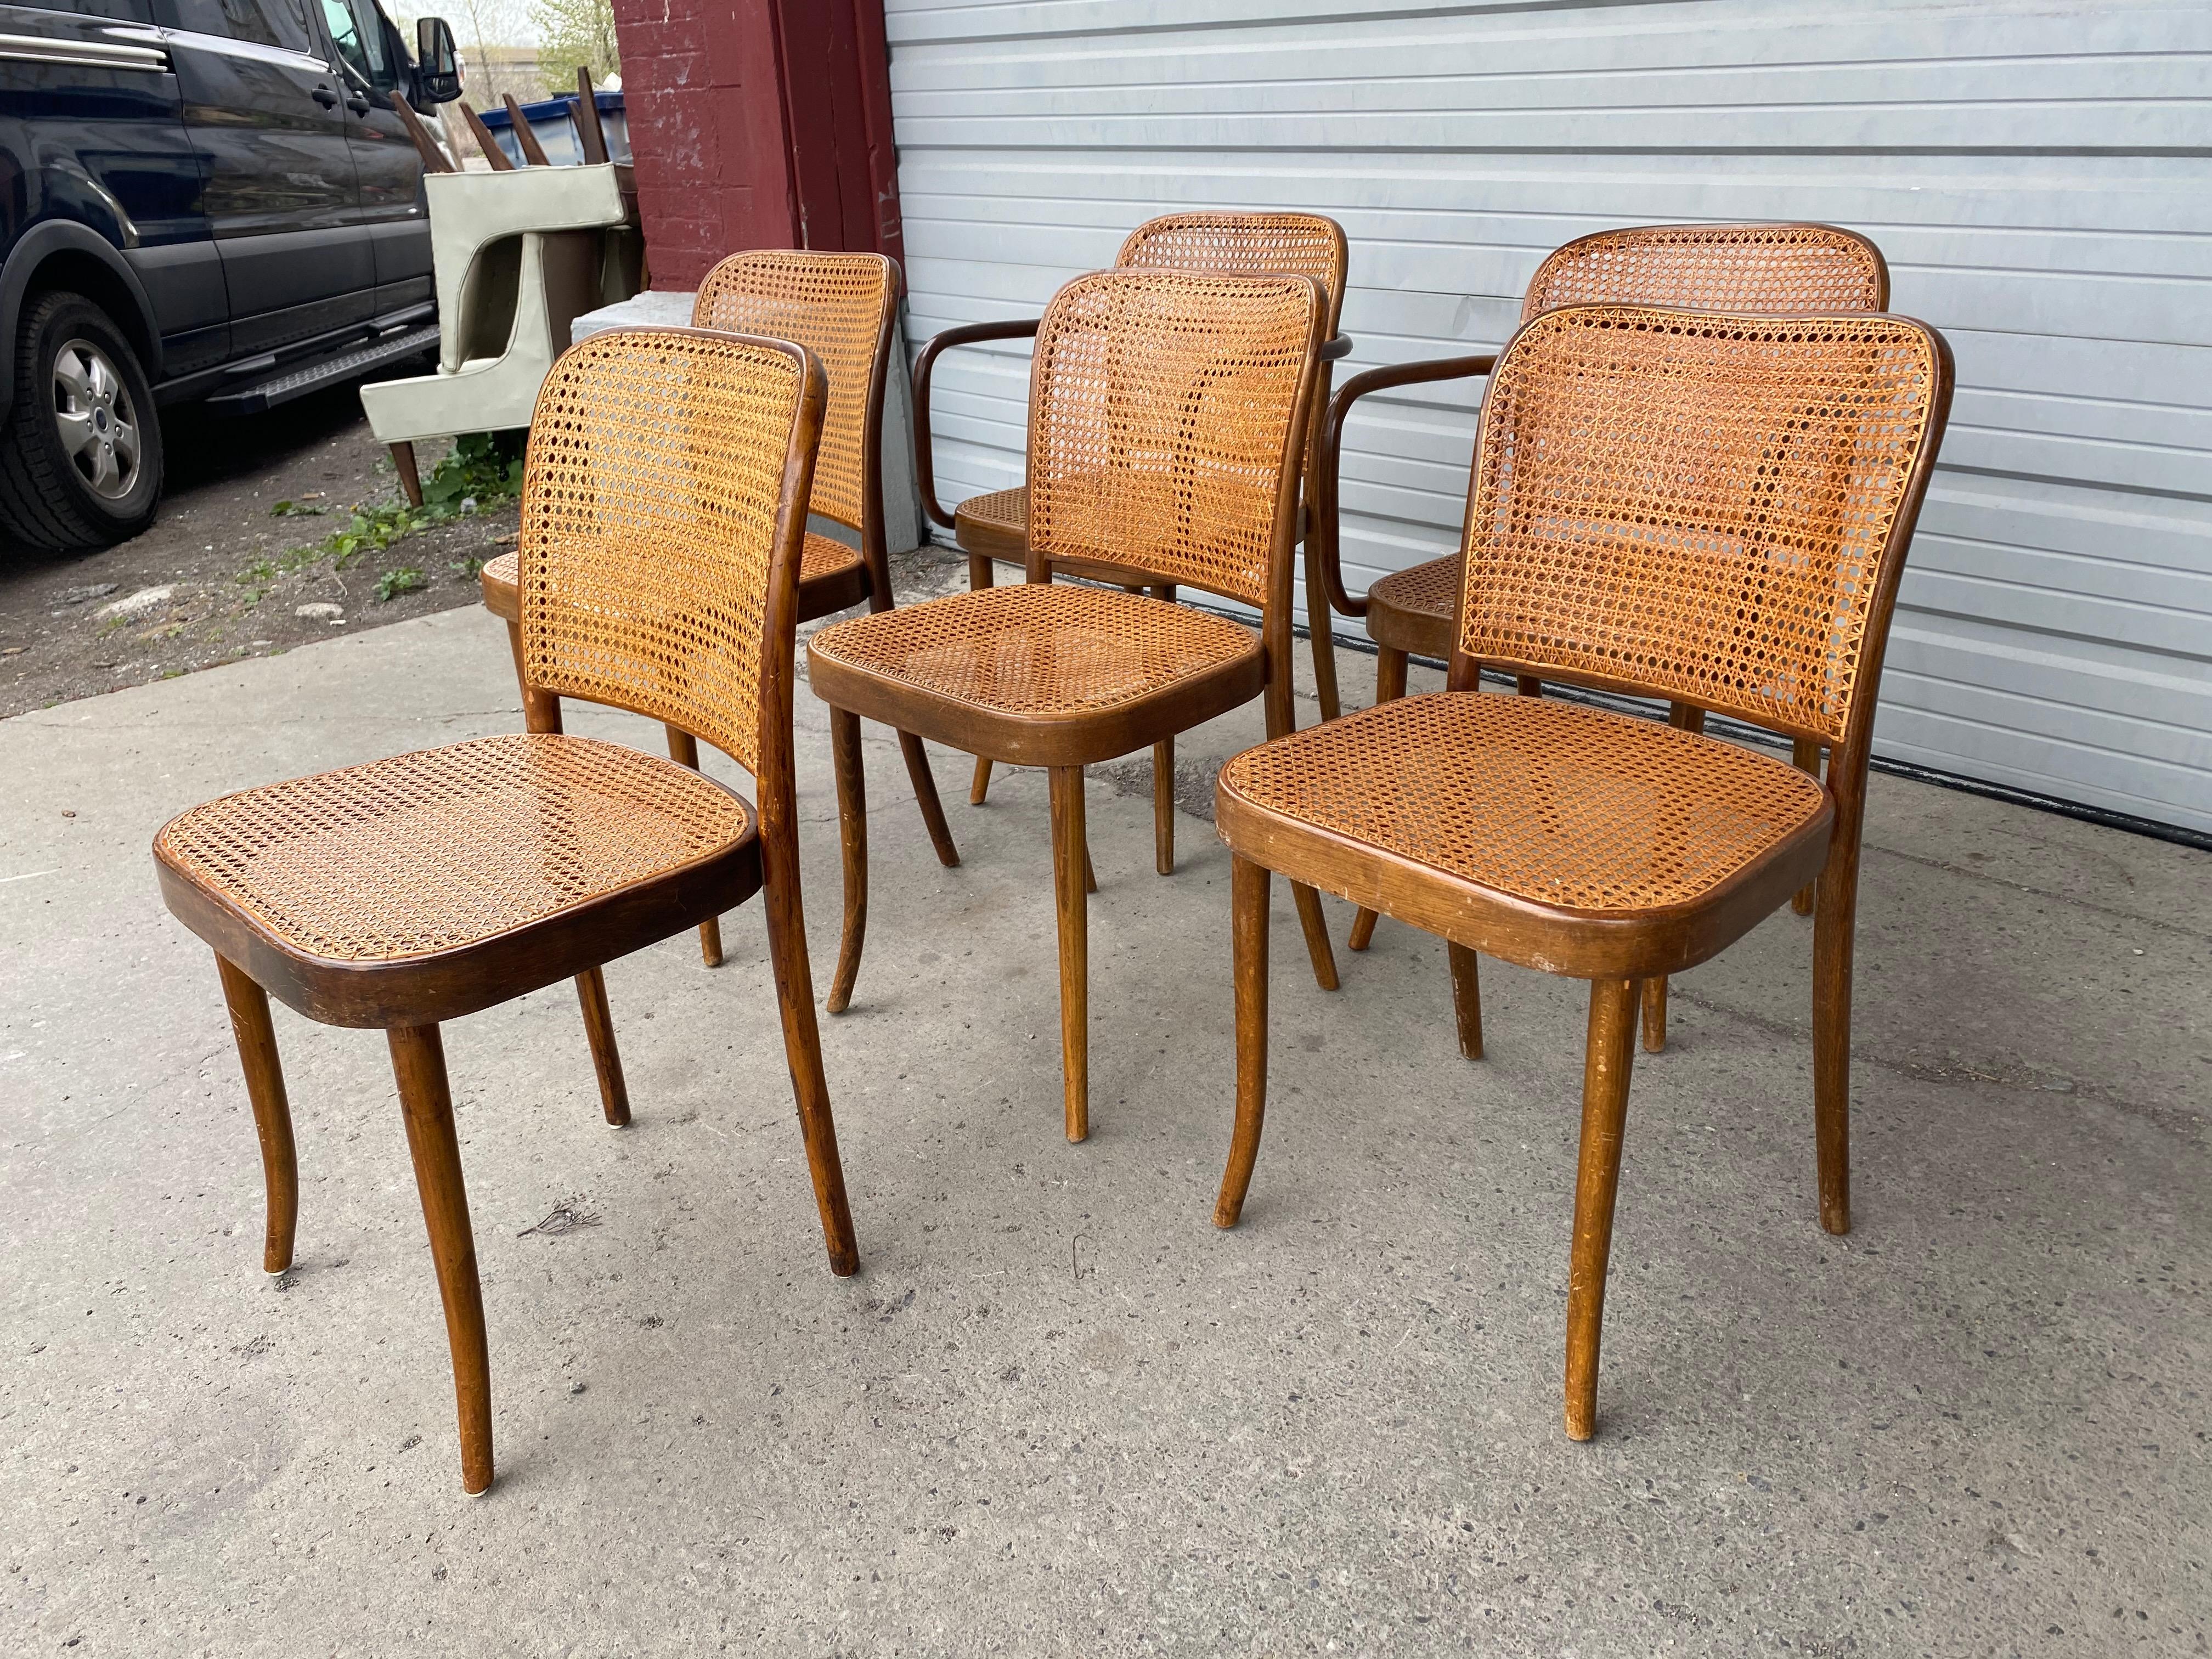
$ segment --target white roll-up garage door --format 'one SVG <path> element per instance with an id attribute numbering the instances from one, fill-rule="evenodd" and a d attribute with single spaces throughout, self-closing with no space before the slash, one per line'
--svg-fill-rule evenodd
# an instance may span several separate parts
<path id="1" fill-rule="evenodd" d="M 1352 241 L 1345 328 L 1357 338 L 1353 368 L 1498 344 L 1541 254 L 1570 237 L 1621 222 L 1824 219 L 1871 235 L 1892 263 L 1894 308 L 1937 324 L 1955 347 L 1960 386 L 1943 459 L 1908 569 L 1885 679 L 1876 747 L 1886 757 L 2205 832 L 2212 826 L 2212 4 L 2177 3 L 1773 3 L 1773 0 L 1571 5 L 1394 3 L 1365 10 L 1340 0 L 1071 0 L 1035 4 L 886 0 L 915 341 L 955 323 L 1030 313 L 1070 275 L 1109 263 L 1127 228 L 1156 212 L 1196 206 L 1308 209 L 1338 217 Z M 1345 454 L 1346 554 L 1353 585 L 1451 546 L 1464 505 L 1473 395 L 1463 387 L 1364 404 Z M 936 399 L 939 494 L 946 500 L 1019 480 L 1027 378 L 1020 354 L 960 352 L 942 362 Z"/>

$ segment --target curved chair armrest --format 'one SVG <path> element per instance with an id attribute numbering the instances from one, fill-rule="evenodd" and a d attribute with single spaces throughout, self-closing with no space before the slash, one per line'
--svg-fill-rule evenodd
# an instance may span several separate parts
<path id="1" fill-rule="evenodd" d="M 935 360 L 945 349 L 994 341 L 1035 337 L 1042 319 L 1033 319 L 967 325 L 943 331 L 926 343 L 912 370 L 913 430 L 915 479 L 925 514 L 932 522 L 946 530 L 954 528 L 954 519 L 939 501 L 935 495 L 930 414 L 930 392 Z"/>
<path id="2" fill-rule="evenodd" d="M 1354 599 L 1345 592 L 1339 557 L 1339 468 L 1343 427 L 1353 404 L 1372 392 L 1403 386 L 1488 375 L 1495 367 L 1496 356 L 1486 355 L 1419 362 L 1364 371 L 1348 379 L 1329 403 L 1316 459 L 1313 495 L 1320 568 L 1330 606 L 1348 617 L 1364 617 L 1370 606 L 1365 595 Z"/>
<path id="3" fill-rule="evenodd" d="M 1354 348 L 1352 337 L 1340 333 L 1323 343 L 1317 356 L 1320 361 L 1332 362 L 1347 357 Z"/>

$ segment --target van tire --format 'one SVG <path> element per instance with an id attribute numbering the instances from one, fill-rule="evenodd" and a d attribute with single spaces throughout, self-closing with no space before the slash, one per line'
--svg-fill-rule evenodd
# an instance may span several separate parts
<path id="1" fill-rule="evenodd" d="M 142 532 L 154 520 L 161 489 L 163 465 L 161 428 L 149 385 L 128 337 L 98 305 L 75 291 L 51 290 L 27 300 L 13 352 L 13 399 L 4 432 L 0 432 L 0 537 L 46 551 L 89 551 L 113 544 Z M 108 446 L 104 480 L 89 477 L 64 441 L 56 362 L 70 349 L 74 364 L 96 364 L 100 387 L 89 416 L 111 436 L 116 422 L 127 422 L 136 446 L 126 467 L 112 441 Z"/>

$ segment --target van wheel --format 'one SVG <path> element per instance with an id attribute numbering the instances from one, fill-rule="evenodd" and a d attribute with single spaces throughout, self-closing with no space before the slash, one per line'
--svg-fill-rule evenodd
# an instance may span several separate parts
<path id="1" fill-rule="evenodd" d="M 26 307 L 14 354 L 14 397 L 4 434 L 0 436 L 0 533 L 32 546 L 52 550 L 89 550 L 125 540 L 146 528 L 154 517 L 162 480 L 161 434 L 150 388 L 131 345 L 99 307 L 78 294 L 58 290 L 37 296 Z"/>

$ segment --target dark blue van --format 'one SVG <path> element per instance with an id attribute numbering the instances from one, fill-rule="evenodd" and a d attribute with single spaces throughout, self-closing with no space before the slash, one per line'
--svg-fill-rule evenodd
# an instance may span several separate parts
<path id="1" fill-rule="evenodd" d="M 0 341 L 8 353 L 0 382 L 0 539 L 48 549 L 96 548 L 135 534 L 152 520 L 162 482 L 159 407 L 191 401 L 216 412 L 251 413 L 434 346 L 436 335 L 421 133 L 395 100 L 425 107 L 459 94 L 451 32 L 436 18 L 418 25 L 419 68 L 376 0 L 70 0 L 65 8 L 0 3 Z"/>

